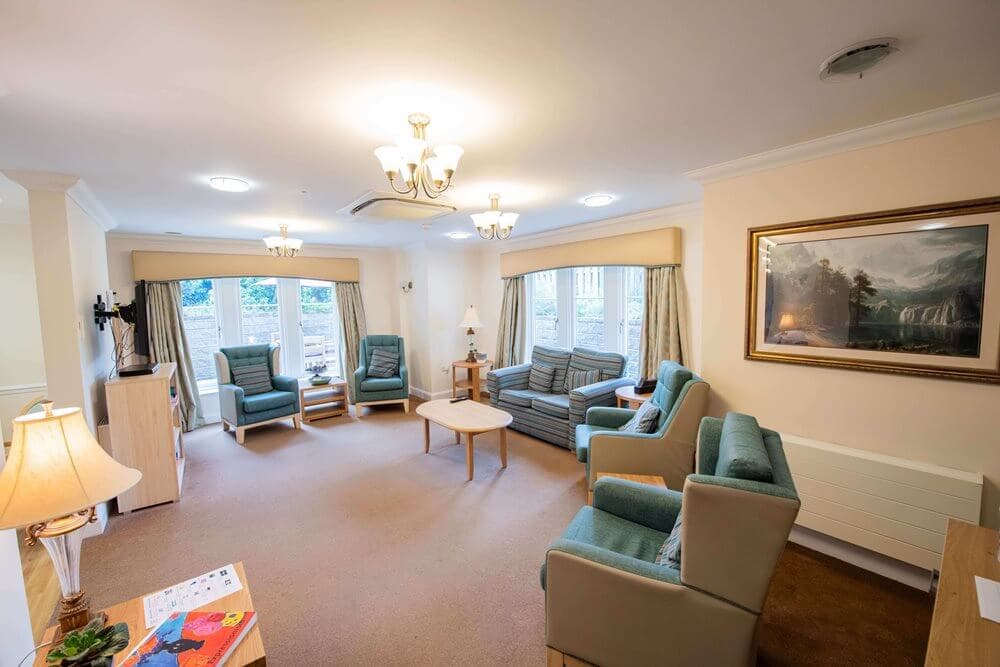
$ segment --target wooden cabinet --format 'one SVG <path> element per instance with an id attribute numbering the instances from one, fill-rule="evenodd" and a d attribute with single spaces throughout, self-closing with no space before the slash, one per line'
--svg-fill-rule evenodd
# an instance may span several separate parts
<path id="1" fill-rule="evenodd" d="M 140 470 L 143 476 L 138 484 L 118 497 L 118 510 L 125 512 L 161 503 L 177 501 L 180 497 L 185 462 L 177 386 L 176 385 L 176 363 L 161 363 L 157 372 L 150 375 L 127 377 L 116 377 L 105 384 L 111 440 L 111 454 L 121 464 Z"/>

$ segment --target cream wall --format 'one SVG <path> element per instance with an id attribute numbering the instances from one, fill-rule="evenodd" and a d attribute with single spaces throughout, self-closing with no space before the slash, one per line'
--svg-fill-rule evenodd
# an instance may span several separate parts
<path id="1" fill-rule="evenodd" d="M 763 425 L 781 431 L 866 450 L 982 473 L 987 478 L 982 523 L 1000 527 L 997 507 L 1000 502 L 1000 386 L 745 360 L 743 356 L 746 288 L 746 229 L 753 226 L 997 195 L 1000 189 L 1000 119 L 854 151 L 705 185 L 704 191 L 704 294 L 702 355 L 704 375 L 713 387 L 712 413 L 736 410 L 755 415 Z"/>
<path id="2" fill-rule="evenodd" d="M 702 366 L 701 333 L 702 249 L 701 210 L 699 205 L 682 205 L 557 230 L 484 246 L 473 252 L 474 264 L 478 269 L 478 285 L 472 295 L 478 295 L 476 303 L 485 329 L 478 334 L 479 350 L 489 352 L 491 359 L 495 354 L 500 307 L 502 300 L 502 281 L 500 276 L 499 257 L 501 252 L 541 247 L 547 245 L 599 238 L 666 227 L 681 227 L 682 245 L 682 273 L 685 286 L 689 326 L 687 338 L 690 353 L 685 365 L 699 372 Z"/>

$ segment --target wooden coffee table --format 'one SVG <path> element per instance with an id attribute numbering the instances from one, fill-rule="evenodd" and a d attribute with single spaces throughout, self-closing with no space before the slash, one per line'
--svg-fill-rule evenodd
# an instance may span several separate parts
<path id="1" fill-rule="evenodd" d="M 468 481 L 474 478 L 474 435 L 499 429 L 501 468 L 507 468 L 506 427 L 513 421 L 511 414 L 471 400 L 463 400 L 452 404 L 448 398 L 421 403 L 416 409 L 417 414 L 424 418 L 425 453 L 429 453 L 430 443 L 430 423 L 432 422 L 455 432 L 456 444 L 460 444 L 462 433 L 466 435 L 467 443 L 466 448 Z"/>

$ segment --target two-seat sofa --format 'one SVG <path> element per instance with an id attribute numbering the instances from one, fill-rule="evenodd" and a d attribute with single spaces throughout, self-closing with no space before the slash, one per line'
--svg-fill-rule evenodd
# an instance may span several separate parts
<path id="1" fill-rule="evenodd" d="M 588 408 L 599 406 L 613 406 L 615 402 L 615 390 L 621 386 L 632 385 L 633 381 L 624 377 L 626 357 L 617 353 L 596 351 L 578 347 L 570 350 L 540 346 L 534 346 L 531 359 L 556 367 L 551 389 L 548 393 L 529 389 L 530 363 L 498 369 L 487 373 L 487 386 L 492 406 L 510 413 L 513 417 L 511 428 L 569 449 L 575 449 L 575 427 L 584 422 Z M 564 388 L 567 371 L 596 370 L 600 371 L 601 381 L 568 391 Z"/>

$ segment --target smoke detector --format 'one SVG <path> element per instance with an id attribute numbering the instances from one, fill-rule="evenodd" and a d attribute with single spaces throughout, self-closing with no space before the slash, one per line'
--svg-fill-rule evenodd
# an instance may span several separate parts
<path id="1" fill-rule="evenodd" d="M 383 191 L 371 190 L 337 212 L 361 218 L 368 218 L 374 221 L 425 221 L 456 212 L 458 208 L 449 201 L 441 197 L 435 199 L 417 198 Z"/>
<path id="2" fill-rule="evenodd" d="M 863 78 L 863 73 L 870 70 L 882 62 L 893 53 L 899 51 L 897 39 L 886 37 L 868 40 L 851 45 L 837 52 L 825 60 L 821 66 L 819 76 L 821 80 L 834 80 L 846 78 Z"/>

